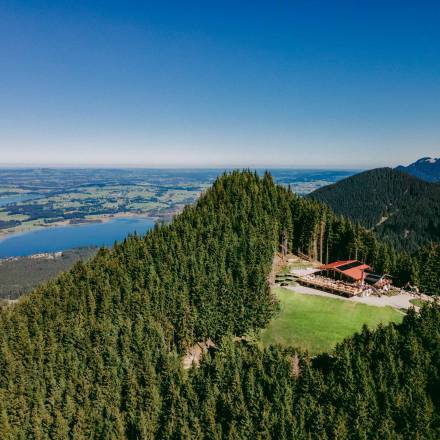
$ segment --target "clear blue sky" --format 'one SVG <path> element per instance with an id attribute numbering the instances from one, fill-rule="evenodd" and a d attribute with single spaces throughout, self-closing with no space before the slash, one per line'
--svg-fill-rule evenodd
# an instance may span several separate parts
<path id="1" fill-rule="evenodd" d="M 424 155 L 439 156 L 440 149 L 440 2 L 334 1 L 265 1 L 151 1 L 0 1 L 0 164 L 45 165 L 234 166 L 350 167 L 364 168 L 410 162 Z"/>

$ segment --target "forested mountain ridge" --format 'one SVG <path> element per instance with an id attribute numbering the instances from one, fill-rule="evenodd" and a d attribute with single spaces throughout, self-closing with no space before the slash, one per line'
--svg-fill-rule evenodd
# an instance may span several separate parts
<path id="1" fill-rule="evenodd" d="M 413 163 L 407 166 L 400 165 L 396 169 L 400 171 L 405 172 L 426 181 L 431 182 L 440 182 L 440 158 L 434 158 L 426 157 L 420 159 Z"/>
<path id="2" fill-rule="evenodd" d="M 396 247 L 410 251 L 416 250 L 419 246 L 429 242 L 440 242 L 440 184 L 428 183 L 402 172 L 388 168 L 378 168 L 358 174 L 310 193 L 310 197 L 325 203 L 335 212 L 377 232 L 379 236 L 391 241 Z"/>
<path id="3" fill-rule="evenodd" d="M 341 345 L 332 355 L 311 360 L 308 355 L 274 347 L 263 351 L 253 344 L 232 342 L 232 335 L 242 335 L 265 326 L 277 307 L 266 280 L 282 235 L 287 237 L 289 248 L 324 259 L 357 257 L 393 274 L 400 256 L 377 240 L 374 234 L 335 215 L 325 206 L 313 200 L 300 198 L 285 188 L 274 184 L 269 173 L 262 178 L 248 171 L 224 175 L 192 206 L 187 208 L 168 225 L 156 227 L 144 237 L 134 236 L 110 250 L 102 249 L 90 262 L 77 264 L 71 271 L 35 291 L 14 306 L 0 310 L 0 439 L 77 439 L 296 438 L 301 439 L 350 438 L 439 438 L 438 390 L 440 365 L 439 306 L 426 307 L 418 317 L 411 312 L 400 327 L 392 325 L 374 332 L 366 331 Z M 218 345 L 196 369 L 183 371 L 181 357 L 189 345 L 210 338 Z M 438 248 L 430 254 L 433 271 L 437 270 Z M 396 277 L 408 277 L 409 272 Z"/>

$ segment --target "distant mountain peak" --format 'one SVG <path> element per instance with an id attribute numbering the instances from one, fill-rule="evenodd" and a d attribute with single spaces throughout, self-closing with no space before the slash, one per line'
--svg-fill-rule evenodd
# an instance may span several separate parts
<path id="1" fill-rule="evenodd" d="M 425 163 L 435 164 L 440 159 L 436 158 L 429 157 L 425 157 L 416 161 L 414 164 Z"/>
<path id="2" fill-rule="evenodd" d="M 440 182 L 440 158 L 424 157 L 407 166 L 399 166 L 395 169 L 410 174 L 423 180 L 430 182 Z"/>

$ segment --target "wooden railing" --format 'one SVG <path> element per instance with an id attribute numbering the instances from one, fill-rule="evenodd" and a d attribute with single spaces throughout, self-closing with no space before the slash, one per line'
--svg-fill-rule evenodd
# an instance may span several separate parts
<path id="1" fill-rule="evenodd" d="M 355 296 L 361 293 L 362 289 L 358 287 L 354 286 L 350 286 L 346 284 L 338 284 L 329 280 L 330 281 L 324 281 L 319 279 L 313 278 L 299 277 L 297 282 L 308 287 L 316 287 L 322 290 L 341 295 L 349 297 Z"/>

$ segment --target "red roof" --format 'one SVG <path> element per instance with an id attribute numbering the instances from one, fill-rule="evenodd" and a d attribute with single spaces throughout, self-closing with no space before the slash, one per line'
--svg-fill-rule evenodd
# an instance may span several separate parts
<path id="1" fill-rule="evenodd" d="M 368 265 L 360 262 L 356 260 L 347 260 L 345 261 L 337 261 L 320 267 L 321 270 L 333 270 L 343 274 L 357 281 L 361 281 L 364 276 L 364 270 L 372 268 Z"/>
<path id="2" fill-rule="evenodd" d="M 323 269 L 321 270 L 336 268 L 336 267 L 355 262 L 357 260 L 350 260 L 342 261 L 341 260 L 321 266 L 320 269 Z"/>

